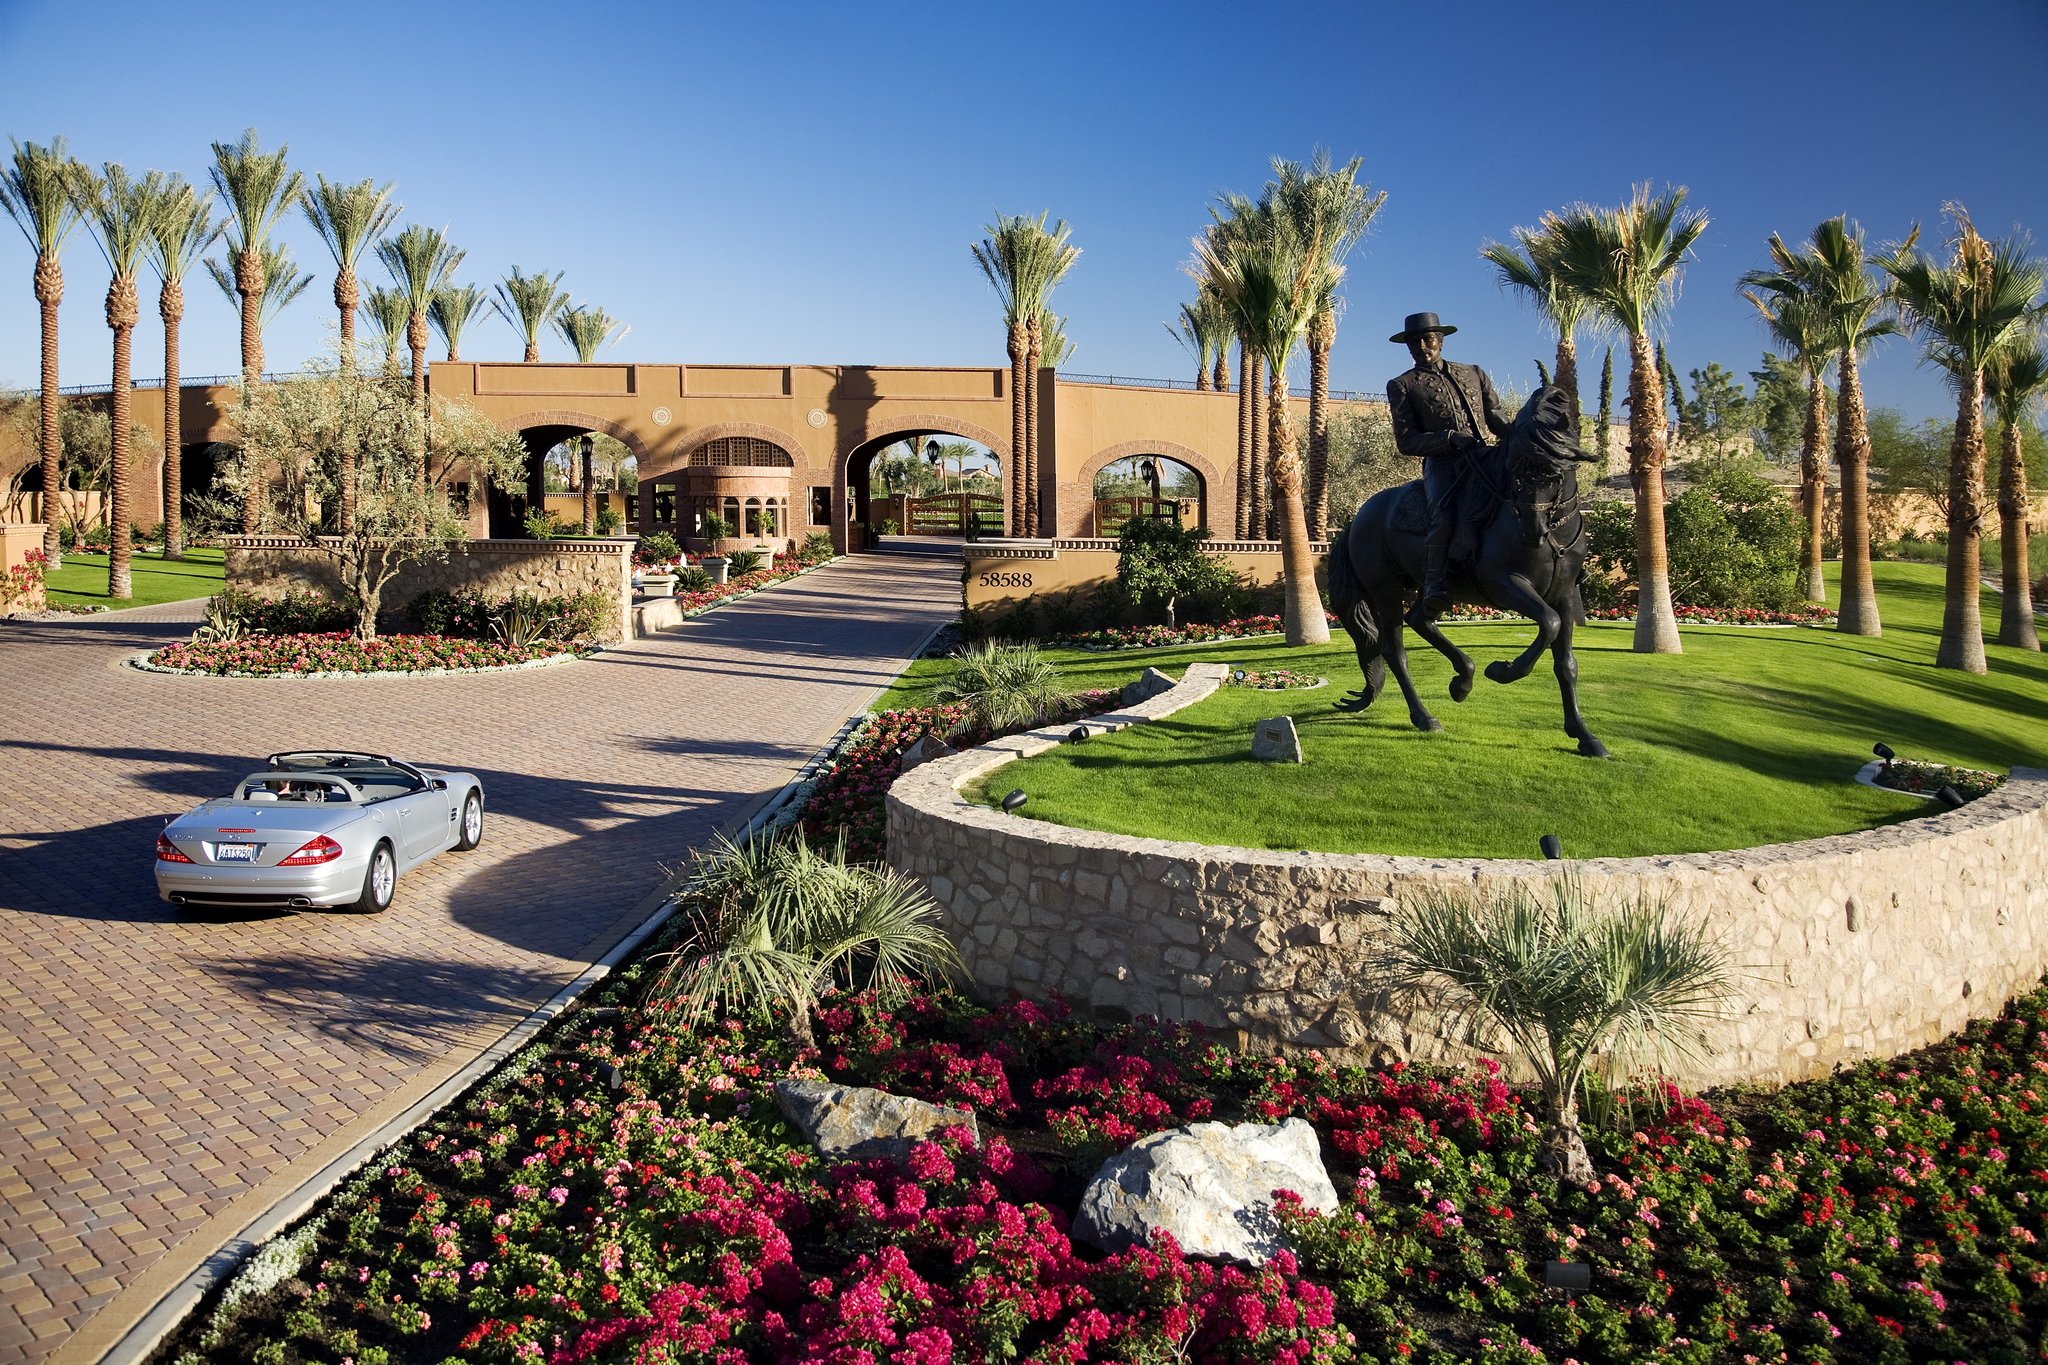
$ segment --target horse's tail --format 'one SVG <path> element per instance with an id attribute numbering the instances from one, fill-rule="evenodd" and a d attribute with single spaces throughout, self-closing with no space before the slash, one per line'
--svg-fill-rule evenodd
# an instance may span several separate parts
<path id="1" fill-rule="evenodd" d="M 1350 542 L 1359 520 L 1355 517 L 1331 544 L 1328 559 L 1327 578 L 1333 612 L 1352 637 L 1362 655 L 1377 649 L 1379 643 L 1377 626 L 1364 592 L 1363 586 L 1351 561 Z"/>

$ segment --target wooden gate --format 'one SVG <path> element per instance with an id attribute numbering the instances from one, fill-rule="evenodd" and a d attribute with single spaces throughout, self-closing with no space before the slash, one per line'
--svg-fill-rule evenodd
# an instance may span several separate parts
<path id="1" fill-rule="evenodd" d="M 971 524 L 977 535 L 1002 535 L 1003 513 L 1002 499 L 997 494 L 949 493 L 911 500 L 907 503 L 908 533 L 923 535 L 966 535 Z"/>
<path id="2" fill-rule="evenodd" d="M 1192 504 L 1177 499 L 1127 496 L 1097 496 L 1093 506 L 1094 534 L 1098 536 L 1116 536 L 1124 522 L 1138 516 L 1172 519 L 1177 525 L 1184 521 L 1186 513 L 1192 510 Z"/>

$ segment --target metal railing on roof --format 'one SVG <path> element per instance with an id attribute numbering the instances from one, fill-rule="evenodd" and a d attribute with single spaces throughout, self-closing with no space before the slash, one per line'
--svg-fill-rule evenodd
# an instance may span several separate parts
<path id="1" fill-rule="evenodd" d="M 239 383 L 242 377 L 239 371 L 231 374 L 197 375 L 180 375 L 180 387 L 227 386 Z M 71 396 L 99 394 L 111 392 L 111 380 L 94 383 L 61 386 L 57 391 L 60 395 Z M 40 386 L 0 390 L 0 397 L 13 398 L 38 396 L 42 391 Z M 163 376 L 131 381 L 131 389 L 161 389 L 165 382 Z M 296 372 L 273 372 L 262 375 L 262 382 L 277 383 L 297 376 Z"/>
<path id="2" fill-rule="evenodd" d="M 1059 377 L 1063 382 L 1108 386 L 1188 391 L 1199 391 L 1193 381 L 1184 380 L 1140 378 L 1060 372 Z M 1331 389 L 1328 394 L 1329 400 L 1339 402 L 1367 402 L 1382 403 L 1386 402 L 1384 393 Z M 1311 396 L 1308 387 L 1292 386 L 1289 393 L 1292 397 L 1305 399 Z"/>

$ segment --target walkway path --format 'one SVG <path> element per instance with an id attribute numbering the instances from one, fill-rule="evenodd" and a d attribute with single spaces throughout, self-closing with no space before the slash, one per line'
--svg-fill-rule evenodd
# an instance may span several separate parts
<path id="1" fill-rule="evenodd" d="M 666 866 L 778 788 L 958 605 L 959 559 L 862 556 L 717 611 L 674 632 L 568 665 L 480 677 L 311 681 L 202 679 L 146 674 L 120 665 L 127 655 L 189 635 L 197 604 L 138 609 L 105 617 L 0 625 L 0 1085 L 0 1363 L 94 1359 L 247 1220 L 454 1071 L 606 950 L 642 918 Z M 184 918 L 154 898 L 150 848 L 161 823 L 251 771 L 268 752 L 307 747 L 359 748 L 479 772 L 490 804 L 483 847 L 445 856 L 403 879 L 395 907 L 374 919 L 341 912 Z"/>

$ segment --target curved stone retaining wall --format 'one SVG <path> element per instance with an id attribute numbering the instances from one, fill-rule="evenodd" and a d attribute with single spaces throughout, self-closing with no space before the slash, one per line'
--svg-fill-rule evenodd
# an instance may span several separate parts
<path id="1" fill-rule="evenodd" d="M 1057 744 L 1071 726 L 1046 729 L 924 764 L 896 780 L 887 801 L 890 864 L 924 881 L 944 908 L 976 989 L 990 996 L 1060 992 L 1108 1017 L 1146 1013 L 1198 1021 L 1245 1045 L 1323 1049 L 1343 1061 L 1450 1060 L 1471 1055 L 1473 1042 L 1425 1000 L 1390 998 L 1375 988 L 1373 964 L 1392 907 L 1423 884 L 1470 888 L 1515 881 L 1542 885 L 1557 869 L 1543 862 L 1285 853 L 1143 839 L 1058 827 L 965 802 L 958 789 L 993 768 Z M 2048 970 L 2048 770 L 2017 769 L 2000 792 L 1957 809 L 1862 833 L 1722 853 L 1577 861 L 1571 866 L 1603 904 L 1642 894 L 1669 897 L 1679 912 L 1706 921 L 1731 951 L 1736 990 L 1701 1061 L 1671 1067 L 1676 1078 L 1694 1087 L 1745 1080 L 1780 1083 L 1827 1074 L 1835 1066 L 1924 1046 L 1999 1008 Z M 1194 664 L 1174 690 L 1090 724 L 1105 730 L 1170 713 L 1215 691 L 1224 667 Z"/>

